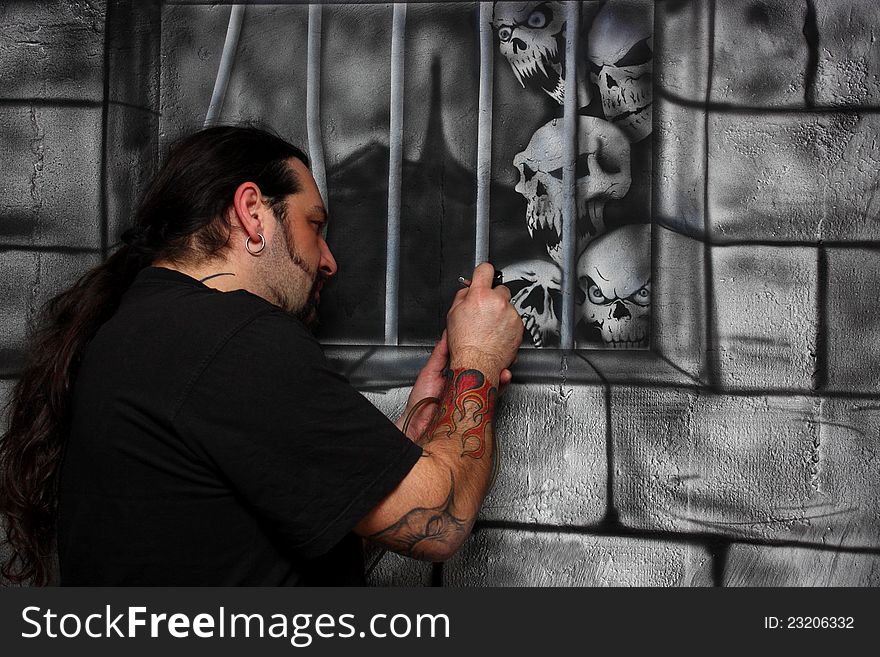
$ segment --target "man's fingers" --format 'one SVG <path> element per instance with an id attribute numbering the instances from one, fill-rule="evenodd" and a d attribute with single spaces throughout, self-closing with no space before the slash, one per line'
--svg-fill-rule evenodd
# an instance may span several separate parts
<path id="1" fill-rule="evenodd" d="M 439 371 L 445 368 L 449 357 L 449 353 L 446 330 L 444 330 L 440 339 L 435 346 L 427 362 L 425 367 L 433 371 Z"/>
<path id="2" fill-rule="evenodd" d="M 482 263 L 474 270 L 472 278 L 471 288 L 483 287 L 487 288 L 491 288 L 493 282 L 495 269 L 494 266 L 487 262 Z"/>
<path id="3" fill-rule="evenodd" d="M 501 372 L 499 376 L 498 394 L 501 395 L 505 392 L 508 386 L 512 380 L 512 374 L 509 369 L 504 368 Z"/>
<path id="4" fill-rule="evenodd" d="M 462 288 L 456 293 L 450 306 L 450 312 L 455 308 L 461 303 L 463 302 L 467 295 L 469 288 Z"/>
<path id="5" fill-rule="evenodd" d="M 495 279 L 495 267 L 487 262 L 479 265 L 474 271 L 470 289 L 482 287 L 496 290 L 498 294 L 502 295 L 509 302 L 511 298 L 511 293 L 509 288 L 502 284 L 496 285 L 493 289 L 493 284 Z"/>

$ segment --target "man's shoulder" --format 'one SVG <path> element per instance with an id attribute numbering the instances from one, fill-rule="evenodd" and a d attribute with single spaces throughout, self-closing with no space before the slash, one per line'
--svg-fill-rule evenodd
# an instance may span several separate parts
<path id="1" fill-rule="evenodd" d="M 272 304 L 260 308 L 250 305 L 251 313 L 239 326 L 230 340 L 247 342 L 259 347 L 259 352 L 271 357 L 306 352 L 323 357 L 323 350 L 313 333 L 309 331 L 301 321 Z"/>
<path id="2" fill-rule="evenodd" d="M 197 367 L 223 350 L 224 345 L 241 340 L 274 343 L 307 342 L 314 339 L 301 322 L 262 298 L 243 290 L 223 292 L 208 287 L 193 279 L 169 270 L 160 270 L 139 277 L 126 293 L 118 310 L 101 328 L 93 341 L 100 352 L 112 354 L 140 367 L 161 366 L 180 368 Z"/>
<path id="3" fill-rule="evenodd" d="M 124 297 L 119 315 L 142 321 L 152 322 L 157 330 L 169 332 L 182 336 L 184 332 L 200 339 L 210 334 L 229 335 L 249 324 L 254 323 L 267 330 L 280 331 L 310 335 L 300 321 L 284 312 L 279 307 L 256 295 L 244 290 L 224 292 L 205 286 L 201 282 L 173 270 L 151 267 L 140 274 Z"/>

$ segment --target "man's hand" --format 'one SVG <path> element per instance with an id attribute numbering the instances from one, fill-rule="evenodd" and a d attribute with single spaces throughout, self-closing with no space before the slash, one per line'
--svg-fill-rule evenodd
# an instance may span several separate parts
<path id="1" fill-rule="evenodd" d="M 522 322 L 514 307 L 510 303 L 510 290 L 503 285 L 493 289 L 494 266 L 484 262 L 474 270 L 470 287 L 463 289 L 457 293 L 447 316 L 448 347 L 451 368 L 472 368 L 482 371 L 495 386 L 504 383 L 500 374 L 514 362 L 522 337 Z"/>
<path id="2" fill-rule="evenodd" d="M 448 362 L 448 351 L 447 334 L 445 330 L 425 365 L 419 374 L 414 384 L 408 399 L 407 405 L 402 416 L 395 423 L 402 432 L 404 428 L 404 423 L 407 417 L 418 402 L 426 398 L 440 398 L 446 384 L 444 372 Z M 406 434 L 411 440 L 416 441 L 427 429 L 437 409 L 437 403 L 425 403 L 411 418 Z"/>
<path id="3" fill-rule="evenodd" d="M 492 288 L 495 269 L 490 263 L 483 263 L 474 270 L 471 285 L 456 294 L 447 317 L 448 325 L 416 381 L 410 394 L 405 411 L 395 424 L 402 430 L 406 419 L 418 402 L 426 398 L 441 398 L 447 382 L 444 372 L 448 367 L 465 367 L 480 370 L 496 385 L 500 395 L 513 378 L 508 368 L 515 360 L 522 337 L 522 321 L 510 302 L 510 291 L 504 286 Z M 436 404 L 426 402 L 411 418 L 406 433 L 414 441 L 418 440 L 430 426 L 437 410 Z"/>

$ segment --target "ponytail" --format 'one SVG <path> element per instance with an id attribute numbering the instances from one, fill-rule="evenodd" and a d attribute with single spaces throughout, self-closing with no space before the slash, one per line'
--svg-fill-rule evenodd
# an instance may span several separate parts
<path id="1" fill-rule="evenodd" d="M 148 263 L 147 256 L 140 248 L 125 244 L 105 262 L 86 273 L 69 289 L 50 300 L 43 309 L 33 330 L 29 351 L 19 379 L 14 387 L 9 404 L 9 426 L 0 443 L 0 511 L 6 516 L 7 528 L 4 543 L 12 546 L 12 556 L 0 569 L 2 576 L 13 582 L 30 581 L 37 585 L 46 585 L 50 579 L 56 515 L 58 474 L 70 417 L 70 392 L 84 348 L 97 330 L 115 311 L 123 294 L 139 271 Z"/>

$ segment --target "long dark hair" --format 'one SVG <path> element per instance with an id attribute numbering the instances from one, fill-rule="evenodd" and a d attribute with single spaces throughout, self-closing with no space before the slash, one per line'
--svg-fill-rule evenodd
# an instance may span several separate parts
<path id="1" fill-rule="evenodd" d="M 0 572 L 11 582 L 46 585 L 51 579 L 56 526 L 58 474 L 69 427 L 71 391 L 83 349 L 104 322 L 115 312 L 122 296 L 139 271 L 159 258 L 184 263 L 217 255 L 226 247 L 230 232 L 227 216 L 237 187 L 246 180 L 256 183 L 277 217 L 283 221 L 284 197 L 300 190 L 299 182 L 286 161 L 294 157 L 309 165 L 304 152 L 270 132 L 253 126 L 220 126 L 198 131 L 175 144 L 139 205 L 134 226 L 122 235 L 123 244 L 102 264 L 87 272 L 72 287 L 49 300 L 34 323 L 24 366 L 8 405 L 8 429 L 0 441 L 0 510 L 6 517 L 6 536 L 3 542 L 11 550 Z"/>

